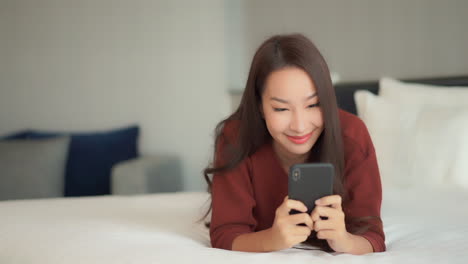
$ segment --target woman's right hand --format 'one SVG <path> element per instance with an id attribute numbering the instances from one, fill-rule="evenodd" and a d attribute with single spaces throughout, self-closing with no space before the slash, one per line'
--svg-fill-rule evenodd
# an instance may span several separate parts
<path id="1" fill-rule="evenodd" d="M 272 237 L 271 243 L 272 243 L 273 250 L 280 250 L 290 248 L 295 245 L 305 241 L 309 236 L 314 227 L 313 226 L 313 222 L 311 216 L 307 212 L 306 206 L 300 201 L 288 199 L 287 195 L 282 204 L 277 208 L 273 225 L 271 229 Z M 294 209 L 303 213 L 290 215 L 289 212 Z M 305 223 L 307 226 L 300 226 L 301 223 Z"/>

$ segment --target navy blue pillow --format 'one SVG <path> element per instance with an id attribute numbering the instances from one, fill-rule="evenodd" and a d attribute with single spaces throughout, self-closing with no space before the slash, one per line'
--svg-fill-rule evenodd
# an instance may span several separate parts
<path id="1" fill-rule="evenodd" d="M 111 193 L 110 184 L 111 168 L 117 163 L 126 160 L 137 158 L 138 154 L 137 146 L 138 142 L 139 130 L 139 126 L 132 126 L 107 132 L 85 133 L 73 133 L 33 131 L 24 131 L 8 136 L 8 139 L 30 138 L 31 139 L 48 138 L 63 135 L 70 135 L 71 139 L 68 156 L 65 174 L 65 196 L 78 196 L 103 195 Z"/>

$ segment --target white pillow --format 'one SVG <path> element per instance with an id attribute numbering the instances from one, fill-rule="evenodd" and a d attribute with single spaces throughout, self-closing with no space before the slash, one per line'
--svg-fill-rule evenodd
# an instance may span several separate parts
<path id="1" fill-rule="evenodd" d="M 401 187 L 424 186 L 457 185 L 468 189 L 468 147 L 468 108 L 399 104 L 375 95 L 368 91 L 356 91 L 355 98 L 358 114 L 367 126 L 375 147 L 382 180 L 384 186 L 397 186 Z"/>
<path id="2" fill-rule="evenodd" d="M 426 104 L 436 106 L 468 106 L 468 87 L 447 87 L 403 82 L 390 78 L 381 78 L 379 84 L 380 87 L 379 92 L 379 96 L 386 99 L 407 104 Z"/>

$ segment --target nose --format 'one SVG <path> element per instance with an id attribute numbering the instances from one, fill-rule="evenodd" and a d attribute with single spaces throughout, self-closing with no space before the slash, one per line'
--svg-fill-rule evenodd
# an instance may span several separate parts
<path id="1" fill-rule="evenodd" d="M 298 134 L 302 135 L 303 132 L 305 132 L 306 126 L 305 114 L 300 111 L 295 111 L 292 117 L 292 119 L 290 123 L 290 130 Z"/>

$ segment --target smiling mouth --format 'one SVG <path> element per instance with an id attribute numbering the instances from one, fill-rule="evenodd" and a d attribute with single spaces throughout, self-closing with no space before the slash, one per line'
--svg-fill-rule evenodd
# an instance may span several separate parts
<path id="1" fill-rule="evenodd" d="M 312 135 L 314 133 L 312 132 L 303 136 L 291 136 L 287 135 L 287 138 L 291 141 L 296 144 L 302 144 L 308 141 Z"/>

